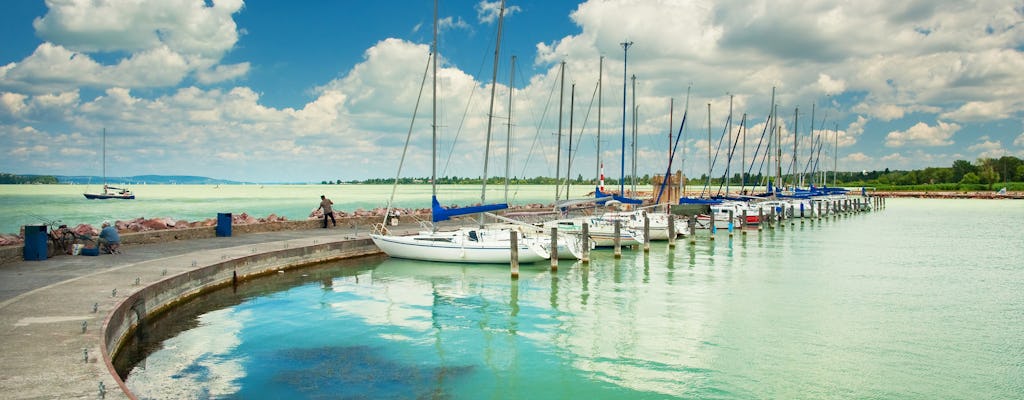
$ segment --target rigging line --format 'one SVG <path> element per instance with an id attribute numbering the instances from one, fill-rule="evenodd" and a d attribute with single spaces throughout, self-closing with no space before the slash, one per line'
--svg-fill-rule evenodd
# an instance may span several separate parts
<path id="1" fill-rule="evenodd" d="M 447 156 L 443 167 L 442 168 L 442 175 L 446 176 L 448 167 L 450 166 L 451 160 L 455 152 L 455 147 L 466 123 L 469 115 L 469 111 L 476 93 L 479 85 L 476 84 L 476 76 L 480 76 L 488 62 L 487 52 L 485 51 L 478 68 L 477 73 L 473 77 L 473 84 L 468 97 L 467 98 L 464 110 L 454 137 L 451 141 Z M 495 37 L 498 33 L 496 26 L 495 31 Z M 487 49 L 489 50 L 493 48 L 488 45 Z"/>
<path id="2" fill-rule="evenodd" d="M 582 139 L 584 131 L 589 120 L 590 113 L 593 108 L 597 95 L 598 87 L 595 83 L 595 88 L 593 93 L 585 115 L 584 114 L 584 119 L 577 136 L 577 143 L 582 143 Z M 569 160 L 570 165 L 574 162 L 579 151 L 579 149 L 583 146 L 579 145 L 572 151 L 570 155 Z M 572 135 L 572 132 L 569 133 Z"/>
<path id="3" fill-rule="evenodd" d="M 728 126 L 732 119 L 732 115 L 729 115 L 726 120 L 726 124 L 723 128 L 723 132 L 721 136 L 715 151 L 711 167 L 711 171 L 708 171 L 708 192 L 710 197 L 710 183 L 713 169 L 717 162 L 718 157 L 721 151 L 722 144 L 727 133 Z M 715 195 L 721 195 L 721 186 L 720 184 L 718 193 Z"/>
<path id="4" fill-rule="evenodd" d="M 419 92 L 417 98 L 407 134 L 406 140 L 404 145 L 392 189 L 388 202 L 383 224 L 387 225 L 387 219 L 391 214 L 393 207 L 393 203 L 407 152 L 410 144 L 415 122 L 425 86 L 426 78 L 430 70 L 431 61 L 434 55 L 431 52 L 428 56 Z"/>
<path id="5" fill-rule="evenodd" d="M 539 147 L 543 153 L 546 149 L 541 142 L 543 125 L 547 117 L 547 113 L 553 100 L 553 97 L 558 86 L 558 79 L 553 79 L 551 89 L 540 119 L 537 124 L 534 138 L 527 156 L 526 162 L 524 162 L 522 172 L 523 176 L 525 176 L 527 166 L 529 166 L 535 150 Z M 542 157 L 545 161 L 549 161 L 549 158 L 545 151 Z"/>

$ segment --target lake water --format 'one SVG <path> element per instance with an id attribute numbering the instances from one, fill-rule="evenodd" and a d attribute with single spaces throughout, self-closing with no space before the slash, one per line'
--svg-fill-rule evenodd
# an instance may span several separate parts
<path id="1" fill-rule="evenodd" d="M 336 210 L 349 212 L 359 209 L 369 210 L 386 204 L 392 192 L 392 185 L 140 185 L 131 187 L 137 198 L 133 200 L 88 200 L 81 194 L 87 191 L 99 191 L 101 187 L 81 185 L 0 185 L 0 233 L 18 233 L 22 225 L 38 225 L 55 219 L 72 226 L 83 223 L 98 227 L 102 221 L 130 220 L 136 218 L 168 217 L 177 220 L 197 221 L 216 217 L 220 212 L 244 213 L 257 217 L 265 217 L 272 213 L 294 220 L 305 220 L 319 204 L 321 194 L 326 195 L 334 202 Z M 542 185 L 523 185 L 510 188 L 509 203 L 518 205 L 534 203 L 549 204 L 554 202 L 554 187 Z M 430 185 L 404 185 L 396 191 L 395 206 L 403 208 L 430 208 Z M 480 187 L 471 185 L 440 185 L 439 200 L 445 205 L 453 204 L 464 205 L 478 203 L 480 199 Z M 502 185 L 488 185 L 487 202 L 501 202 L 506 197 Z M 594 189 L 588 186 L 571 186 L 573 197 L 581 197 Z"/>
<path id="2" fill-rule="evenodd" d="M 545 262 L 523 267 L 519 280 L 510 279 L 508 267 L 451 265 L 378 258 L 352 260 L 284 273 L 213 293 L 149 323 L 145 342 L 128 346 L 135 353 L 118 362 L 133 365 L 127 383 L 142 398 L 256 398 L 629 399 L 692 398 L 1018 399 L 1024 396 L 1024 253 L 1024 203 L 1014 201 L 889 199 L 886 210 L 727 238 L 723 231 L 714 242 L 700 236 L 696 245 L 655 243 L 649 252 L 625 251 L 619 260 L 606 250 L 596 251 L 589 266 L 565 261 L 552 273 Z"/>

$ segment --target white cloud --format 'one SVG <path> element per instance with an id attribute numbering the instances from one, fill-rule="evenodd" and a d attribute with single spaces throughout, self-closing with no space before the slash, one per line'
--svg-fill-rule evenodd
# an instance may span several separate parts
<path id="1" fill-rule="evenodd" d="M 47 3 L 49 12 L 33 22 L 37 35 L 44 40 L 30 56 L 19 62 L 12 62 L 0 69 L 0 88 L 8 88 L 30 93 L 73 90 L 83 86 L 94 87 L 164 87 L 176 85 L 193 72 L 200 83 L 212 83 L 238 78 L 248 71 L 248 63 L 223 66 L 216 65 L 226 52 L 233 48 L 238 39 L 237 27 L 231 16 L 242 8 L 241 0 L 217 1 L 210 7 L 197 0 L 173 0 L 145 2 L 120 0 L 99 2 L 52 0 Z M 90 57 L 91 53 L 128 54 L 113 64 L 101 64 Z"/>
<path id="2" fill-rule="evenodd" d="M 844 80 L 840 79 L 835 79 L 826 74 L 819 74 L 818 84 L 820 87 L 821 91 L 827 94 L 841 93 L 846 90 L 846 84 Z"/>
<path id="3" fill-rule="evenodd" d="M 986 137 L 979 138 L 981 141 L 968 147 L 968 150 L 977 153 L 977 158 L 998 158 L 1006 155 L 1006 152 L 1003 148 L 1002 143 L 998 140 L 993 141 Z"/>
<path id="4" fill-rule="evenodd" d="M 944 146 L 953 144 L 951 138 L 955 132 L 959 130 L 960 126 L 954 123 L 947 123 L 939 121 L 936 126 L 930 126 L 922 122 L 918 123 L 904 131 L 894 131 L 887 134 L 885 145 L 889 147 L 899 147 L 907 145 L 934 146 Z"/>
<path id="5" fill-rule="evenodd" d="M 501 10 L 501 1 L 496 1 L 490 2 L 483 0 L 475 6 L 478 16 L 478 21 L 485 23 L 491 23 L 496 22 Z M 514 5 L 506 5 L 504 12 L 504 17 L 508 18 L 512 15 L 522 11 L 521 7 Z"/>
<path id="6" fill-rule="evenodd" d="M 1010 105 L 1003 101 L 992 101 L 988 102 L 978 101 L 971 101 L 964 104 L 957 109 L 953 111 L 942 113 L 939 117 L 943 119 L 961 121 L 965 122 L 972 121 L 989 121 L 1003 119 L 1010 117 Z"/>
<path id="7" fill-rule="evenodd" d="M 1014 141 L 1014 145 L 1020 147 L 1024 147 L 1024 133 L 1020 133 Z"/>

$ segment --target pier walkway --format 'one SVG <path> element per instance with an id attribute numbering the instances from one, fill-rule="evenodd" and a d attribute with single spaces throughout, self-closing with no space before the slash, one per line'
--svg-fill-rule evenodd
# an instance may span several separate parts
<path id="1" fill-rule="evenodd" d="M 104 323 L 118 305 L 134 293 L 171 277 L 236 258 L 243 258 L 284 249 L 304 249 L 368 239 L 369 233 L 364 226 L 360 231 L 343 227 L 281 231 L 169 242 L 132 246 L 122 246 L 123 254 L 92 256 L 59 256 L 43 261 L 20 261 L 0 265 L 0 392 L 3 399 L 68 399 L 127 398 L 105 363 L 101 351 L 104 347 L 105 333 L 101 331 Z M 301 255 L 299 262 L 318 262 L 323 255 Z M 418 228 L 410 224 L 391 231 L 410 232 Z M 265 262 L 278 262 L 277 257 Z"/>

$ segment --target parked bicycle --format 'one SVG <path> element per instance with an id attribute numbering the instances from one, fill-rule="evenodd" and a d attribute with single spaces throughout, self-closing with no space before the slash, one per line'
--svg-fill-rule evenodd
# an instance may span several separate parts
<path id="1" fill-rule="evenodd" d="M 79 244 L 86 248 L 97 243 L 91 236 L 78 234 L 74 232 L 64 224 L 60 224 L 60 220 L 53 221 L 47 221 L 45 224 L 48 228 L 49 245 L 47 249 L 47 257 L 51 258 L 58 254 L 64 254 L 68 255 L 73 254 L 74 245 Z"/>

